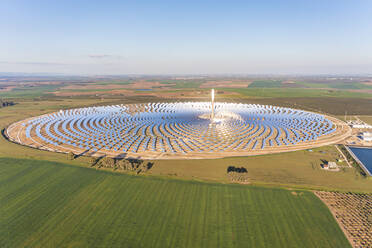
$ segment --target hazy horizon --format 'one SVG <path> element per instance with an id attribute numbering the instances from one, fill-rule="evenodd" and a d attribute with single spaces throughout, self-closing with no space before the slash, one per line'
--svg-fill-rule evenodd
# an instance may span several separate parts
<path id="1" fill-rule="evenodd" d="M 67 1 L 51 3 L 49 1 L 5 0 L 1 7 L 0 26 L 3 35 L 0 41 L 0 72 L 15 73 L 36 73 L 79 75 L 207 75 L 228 74 L 315 75 L 364 75 L 372 73 L 372 20 L 372 2 L 360 0 L 356 1 L 264 1 L 216 1 L 188 1 L 183 3 L 170 1 L 147 2 L 143 1 L 130 2 L 116 1 Z"/>

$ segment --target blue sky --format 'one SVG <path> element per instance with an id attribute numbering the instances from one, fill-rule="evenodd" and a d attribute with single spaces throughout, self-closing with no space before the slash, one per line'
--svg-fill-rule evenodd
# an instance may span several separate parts
<path id="1" fill-rule="evenodd" d="M 2 0 L 0 7 L 0 72 L 40 72 L 78 74 L 173 74 L 236 73 L 257 74 L 268 73 L 288 74 L 334 73 L 341 74 L 372 73 L 372 1 L 346 0 L 247 1 L 169 1 L 136 1 L 30 0 Z"/>

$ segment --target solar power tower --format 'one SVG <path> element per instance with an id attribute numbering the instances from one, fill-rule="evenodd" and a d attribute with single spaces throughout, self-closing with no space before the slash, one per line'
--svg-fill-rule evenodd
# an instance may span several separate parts
<path id="1" fill-rule="evenodd" d="M 212 109 L 211 118 L 213 121 L 214 117 L 214 89 L 212 89 L 211 92 L 211 103 L 212 107 L 211 105 Z"/>

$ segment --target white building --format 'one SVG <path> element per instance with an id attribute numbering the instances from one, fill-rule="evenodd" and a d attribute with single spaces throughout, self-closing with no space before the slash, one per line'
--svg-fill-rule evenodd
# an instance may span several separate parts
<path id="1" fill-rule="evenodd" d="M 370 132 L 363 132 L 361 138 L 362 136 L 362 140 L 367 141 L 372 141 L 372 133 Z"/>
<path id="2" fill-rule="evenodd" d="M 372 129 L 372 126 L 366 123 L 359 121 L 349 121 L 348 123 L 352 128 L 361 129 Z"/>
<path id="3" fill-rule="evenodd" d="M 367 129 L 371 129 L 372 127 L 372 126 L 364 123 L 365 124 L 354 124 L 353 123 L 352 128 Z"/>
<path id="4" fill-rule="evenodd" d="M 331 169 L 337 169 L 337 164 L 334 162 L 328 162 L 328 168 Z"/>
<path id="5" fill-rule="evenodd" d="M 334 171 L 338 171 L 340 170 L 337 164 L 335 163 L 337 162 L 328 162 L 326 163 L 321 165 L 324 170 Z"/>

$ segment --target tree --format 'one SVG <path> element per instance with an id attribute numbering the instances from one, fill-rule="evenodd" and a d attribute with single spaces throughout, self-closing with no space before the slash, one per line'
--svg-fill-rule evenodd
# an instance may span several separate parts
<path id="1" fill-rule="evenodd" d="M 97 158 L 93 157 L 90 157 L 89 159 L 89 163 L 91 167 L 95 166 L 97 162 Z"/>
<path id="2" fill-rule="evenodd" d="M 154 165 L 154 162 L 148 162 L 145 164 L 144 162 L 143 165 L 144 169 L 142 170 L 146 171 L 150 170 Z"/>
<path id="3" fill-rule="evenodd" d="M 125 159 L 120 159 L 122 160 L 118 160 L 116 164 L 117 164 L 117 167 L 122 170 L 128 170 L 130 166 L 130 165 L 129 161 Z"/>
<path id="4" fill-rule="evenodd" d="M 14 104 L 14 102 L 10 101 L 4 101 L 0 99 L 0 109 L 2 107 L 13 106 Z"/>
<path id="5" fill-rule="evenodd" d="M 143 163 L 145 161 L 138 159 L 128 159 L 129 163 L 130 163 L 131 167 L 130 169 L 135 171 L 135 170 L 139 169 L 139 168 Z"/>
<path id="6" fill-rule="evenodd" d="M 73 152 L 69 152 L 67 155 L 68 159 L 71 160 L 75 159 L 75 154 Z"/>
<path id="7" fill-rule="evenodd" d="M 102 160 L 102 165 L 107 168 L 114 168 L 115 166 L 115 160 L 112 158 L 108 157 L 104 157 Z"/>

